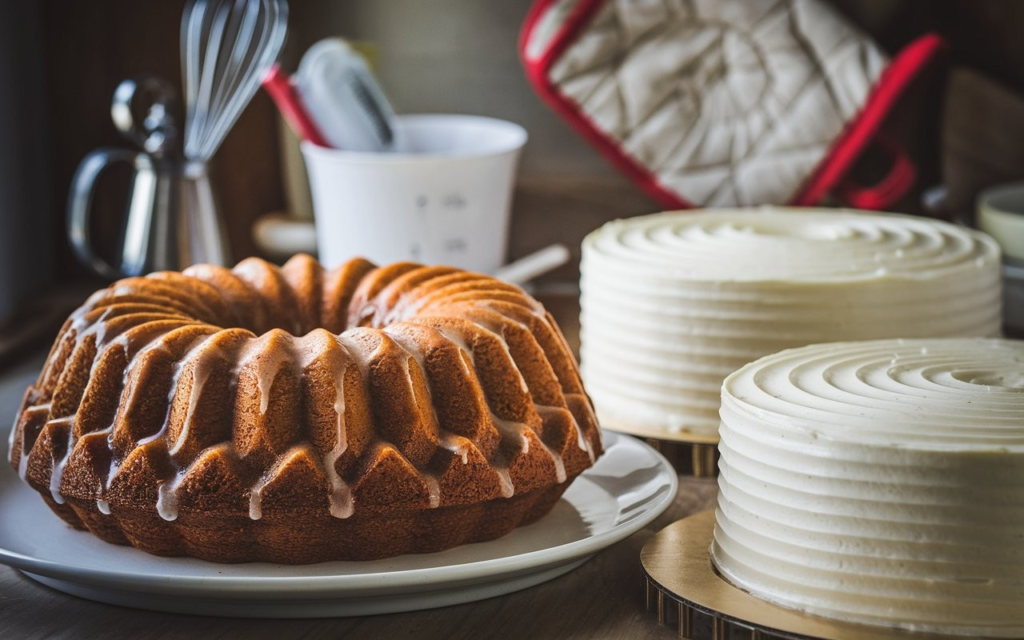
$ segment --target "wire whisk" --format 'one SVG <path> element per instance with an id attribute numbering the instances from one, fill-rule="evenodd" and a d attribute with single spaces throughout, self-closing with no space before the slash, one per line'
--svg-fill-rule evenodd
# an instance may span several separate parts
<path id="1" fill-rule="evenodd" d="M 186 117 L 184 154 L 189 161 L 207 161 L 214 155 L 223 140 L 259 87 L 262 79 L 276 59 L 285 40 L 288 8 L 285 0 L 191 0 L 186 8 L 181 31 L 183 80 L 187 110 Z"/>
<path id="2" fill-rule="evenodd" d="M 181 34 L 183 83 L 185 92 L 184 163 L 182 169 L 181 214 L 178 243 L 184 264 L 203 262 L 227 266 L 233 262 L 223 221 L 220 217 L 209 176 L 208 163 L 259 87 L 263 78 L 276 60 L 285 39 L 287 23 L 287 5 L 285 0 L 190 0 L 185 9 Z"/>

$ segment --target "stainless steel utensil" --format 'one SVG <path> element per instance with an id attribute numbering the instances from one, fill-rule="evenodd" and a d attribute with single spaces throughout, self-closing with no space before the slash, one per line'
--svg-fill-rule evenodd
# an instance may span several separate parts
<path id="1" fill-rule="evenodd" d="M 198 262 L 228 265 L 232 261 L 222 221 L 218 216 L 208 163 L 259 86 L 260 80 L 275 60 L 285 37 L 287 13 L 286 0 L 189 0 L 182 23 L 182 60 L 187 112 L 184 130 L 184 160 L 179 153 L 178 94 L 172 85 L 151 75 L 125 81 L 116 89 L 110 113 L 117 129 L 142 149 L 102 148 L 85 157 L 73 178 L 68 209 L 68 238 L 79 259 L 99 274 L 111 279 L 162 270 L 178 270 Z M 106 169 L 121 162 L 133 166 L 119 267 L 112 264 L 95 252 L 90 230 L 93 197 L 97 181 Z"/>
<path id="2" fill-rule="evenodd" d="M 72 181 L 69 198 L 67 223 L 70 244 L 80 260 L 100 275 L 112 279 L 181 266 L 176 244 L 175 214 L 178 184 L 178 161 L 175 150 L 178 141 L 177 92 L 171 84 L 154 76 L 143 76 L 123 81 L 116 89 L 111 107 L 111 117 L 120 133 L 140 147 L 139 151 L 122 148 L 101 148 L 87 155 L 80 164 Z M 116 267 L 95 252 L 90 233 L 94 190 L 100 175 L 119 162 L 132 166 L 133 173 L 121 248 L 120 265 Z"/>
<path id="3" fill-rule="evenodd" d="M 218 214 L 207 164 L 258 88 L 263 77 L 276 59 L 285 39 L 288 8 L 285 0 L 190 0 L 185 10 L 181 34 L 183 81 L 185 89 L 186 117 L 184 150 L 185 162 L 182 173 L 183 223 L 182 240 L 197 261 L 226 265 L 232 260 L 222 222 Z"/>

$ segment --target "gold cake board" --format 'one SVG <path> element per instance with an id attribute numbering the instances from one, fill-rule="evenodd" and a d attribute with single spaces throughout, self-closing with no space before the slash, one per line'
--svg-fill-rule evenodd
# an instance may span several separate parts
<path id="1" fill-rule="evenodd" d="M 657 613 L 659 623 L 678 627 L 680 638 L 691 640 L 802 640 L 810 638 L 824 640 L 928 640 L 962 638 L 966 636 L 947 636 L 868 626 L 831 620 L 775 605 L 747 593 L 727 582 L 714 571 L 709 555 L 714 526 L 714 510 L 708 510 L 678 521 L 659 532 L 645 545 L 641 553 L 641 564 L 645 580 L 645 594 L 647 610 Z"/>
<path id="2" fill-rule="evenodd" d="M 671 433 L 661 428 L 629 423 L 614 419 L 610 420 L 600 419 L 601 426 L 612 431 L 629 435 L 645 440 L 649 445 L 663 455 L 680 474 L 698 477 L 716 477 L 718 470 L 717 466 L 719 435 L 703 435 L 686 432 Z"/>

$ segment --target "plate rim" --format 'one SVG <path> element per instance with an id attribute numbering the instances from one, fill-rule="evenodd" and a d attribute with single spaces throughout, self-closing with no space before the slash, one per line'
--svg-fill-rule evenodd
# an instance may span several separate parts
<path id="1" fill-rule="evenodd" d="M 313 596 L 319 593 L 336 593 L 338 589 L 361 590 L 365 596 L 371 591 L 399 593 L 443 580 L 446 585 L 471 584 L 486 581 L 490 576 L 527 573 L 540 568 L 567 563 L 596 553 L 634 534 L 662 514 L 672 503 L 678 491 L 678 476 L 668 460 L 651 446 L 635 437 L 602 428 L 603 439 L 629 443 L 653 458 L 660 475 L 668 479 L 668 491 L 646 505 L 642 515 L 582 539 L 524 553 L 459 564 L 357 574 L 258 576 L 171 576 L 67 565 L 31 556 L 0 546 L 0 562 L 17 570 L 41 575 L 58 580 L 124 587 L 143 587 L 152 592 L 188 592 L 192 594 L 249 595 L 268 593 L 280 598 L 282 588 L 288 588 L 288 595 Z M 580 474 L 582 479 L 596 467 L 592 467 Z M 173 556 L 161 560 L 174 561 Z"/>

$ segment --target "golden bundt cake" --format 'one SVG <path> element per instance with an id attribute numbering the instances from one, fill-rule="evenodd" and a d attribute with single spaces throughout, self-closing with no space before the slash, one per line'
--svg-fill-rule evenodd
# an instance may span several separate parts
<path id="1" fill-rule="evenodd" d="M 122 280 L 93 295 L 64 325 L 36 384 L 27 390 L 11 441 L 10 462 L 62 519 L 107 541 L 162 555 L 185 555 L 221 562 L 263 561 L 289 563 L 383 558 L 496 538 L 549 512 L 570 483 L 603 452 L 599 432 L 573 358 L 550 314 L 517 286 L 453 268 L 400 263 L 379 268 L 359 259 L 327 272 L 309 256 L 297 256 L 282 268 L 251 258 L 230 269 L 205 265 Z"/>

